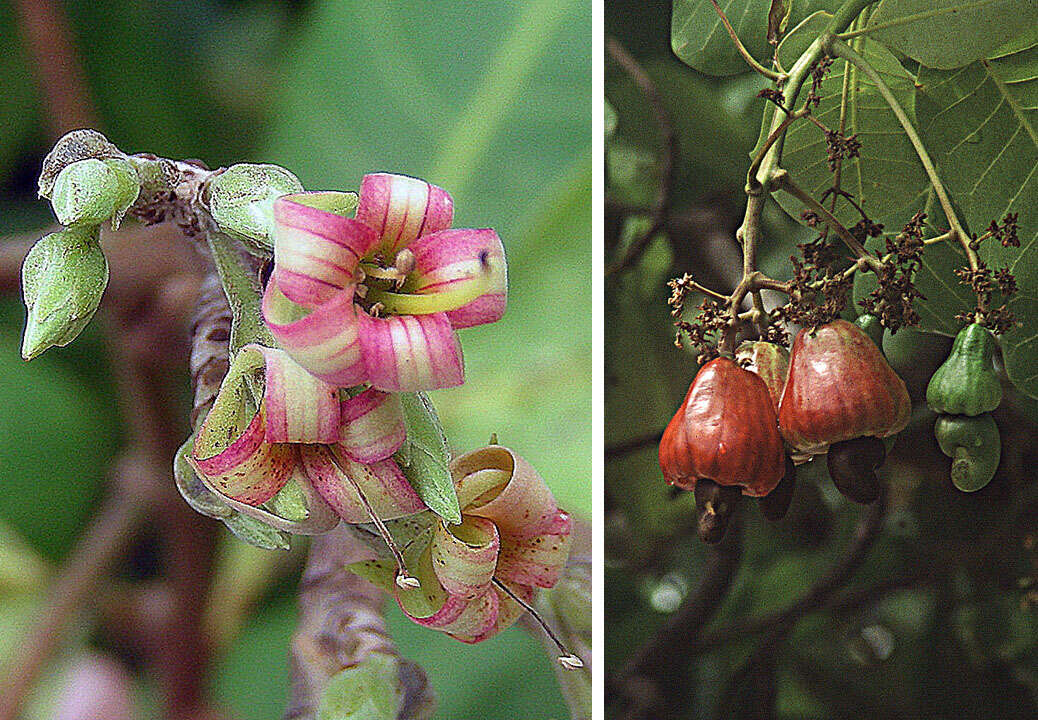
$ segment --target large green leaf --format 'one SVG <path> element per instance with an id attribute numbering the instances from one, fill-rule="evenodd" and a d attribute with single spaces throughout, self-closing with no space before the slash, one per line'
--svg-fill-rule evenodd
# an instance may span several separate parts
<path id="1" fill-rule="evenodd" d="M 674 52 L 683 61 L 697 70 L 710 75 L 732 75 L 751 69 L 738 52 L 712 4 L 707 0 L 675 0 L 673 6 L 671 41 Z M 765 66 L 769 65 L 770 47 L 768 43 L 768 18 L 772 0 L 720 0 L 719 4 L 742 42 L 750 53 Z M 833 10 L 841 4 L 833 0 L 801 0 L 792 4 L 785 26 L 793 26 L 816 10 L 825 9 Z"/>
<path id="2" fill-rule="evenodd" d="M 1010 267 L 1020 288 L 1012 306 L 1021 325 L 1001 337 L 1007 373 L 1020 390 L 1038 398 L 1038 377 L 1034 370 L 1038 362 L 1038 315 L 1033 311 L 1038 300 L 1038 222 L 1038 176 L 1038 43 L 1027 48 L 976 62 L 954 71 L 921 69 L 917 106 L 923 140 L 933 153 L 943 182 L 962 210 L 964 220 L 973 232 L 982 232 L 992 220 L 999 221 L 1008 213 L 1019 213 L 1020 248 L 1004 247 L 994 241 L 982 244 L 979 255 L 993 268 Z"/>
<path id="3" fill-rule="evenodd" d="M 916 154 L 902 128 L 873 83 L 856 69 L 851 68 L 847 86 L 845 136 L 856 135 L 861 144 L 860 157 L 843 160 L 841 187 L 852 195 L 873 219 L 885 218 L 894 213 L 923 203 L 929 184 Z M 787 131 L 781 165 L 788 170 L 796 183 L 817 198 L 833 184 L 833 174 L 827 162 L 827 145 L 822 131 L 809 121 L 799 120 Z M 868 39 L 856 41 L 856 49 L 879 73 L 911 118 L 914 106 L 914 79 L 889 50 Z M 834 131 L 839 129 L 844 80 L 849 63 L 837 59 L 823 82 L 818 106 L 812 111 L 815 118 Z M 830 17 L 827 13 L 819 12 L 806 19 L 786 36 L 777 49 L 784 67 L 790 67 L 827 25 Z M 846 226 L 854 226 L 861 218 L 850 203 L 841 198 L 837 201 L 835 214 Z M 785 211 L 798 220 L 803 207 L 801 203 L 784 192 L 775 196 Z M 766 112 L 757 148 L 763 144 L 777 107 Z"/>
<path id="4" fill-rule="evenodd" d="M 882 0 L 868 23 L 869 36 L 930 68 L 949 69 L 959 67 L 985 57 L 1011 39 L 1024 33 L 1033 35 L 1038 27 L 1038 4 L 1031 0 Z"/>

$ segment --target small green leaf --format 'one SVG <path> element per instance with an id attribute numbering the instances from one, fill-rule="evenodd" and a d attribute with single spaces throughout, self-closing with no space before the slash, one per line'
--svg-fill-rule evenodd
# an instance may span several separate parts
<path id="1" fill-rule="evenodd" d="M 211 518 L 224 519 L 231 517 L 236 513 L 215 493 L 205 486 L 189 463 L 187 459 L 191 452 L 195 436 L 191 435 L 178 450 L 174 459 L 174 477 L 177 488 L 184 500 L 197 512 Z"/>
<path id="2" fill-rule="evenodd" d="M 869 36 L 930 68 L 953 69 L 985 57 L 1008 41 L 1025 34 L 1033 34 L 1038 23 L 1038 5 L 1032 0 L 883 0 L 869 20 Z"/>
<path id="3" fill-rule="evenodd" d="M 231 532 L 242 541 L 260 548 L 271 550 L 287 550 L 291 549 L 290 535 L 274 528 L 255 518 L 240 513 L 236 513 L 230 517 L 222 520 Z"/>
<path id="4" fill-rule="evenodd" d="M 449 467 L 450 455 L 445 436 L 434 406 L 424 393 L 400 393 L 407 430 L 407 439 L 396 457 L 404 474 L 419 496 L 431 510 L 451 523 L 461 523 L 461 512 Z"/>
<path id="5" fill-rule="evenodd" d="M 372 653 L 362 662 L 341 671 L 330 679 L 322 697 L 317 716 L 319 720 L 396 720 L 403 697 L 400 675 L 400 662 L 398 658 L 382 653 Z"/>

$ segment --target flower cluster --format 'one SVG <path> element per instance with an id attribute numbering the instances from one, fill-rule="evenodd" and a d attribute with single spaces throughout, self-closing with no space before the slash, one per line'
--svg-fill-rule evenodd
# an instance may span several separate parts
<path id="1" fill-rule="evenodd" d="M 407 438 L 407 421 L 399 393 L 455 386 L 464 381 L 462 356 L 455 329 L 497 321 L 506 309 L 507 282 L 504 249 L 492 229 L 451 229 L 454 205 L 447 191 L 411 177 L 375 173 L 364 177 L 353 217 L 344 193 L 297 193 L 280 196 L 273 203 L 274 266 L 265 283 L 262 313 L 278 347 L 248 344 L 234 356 L 210 411 L 196 433 L 187 461 L 204 485 L 234 508 L 291 532 L 317 534 L 342 521 L 355 524 L 375 522 L 394 557 L 372 564 L 387 569 L 387 587 L 416 622 L 445 631 L 466 642 L 478 642 L 511 625 L 526 609 L 536 587 L 553 587 L 568 555 L 570 520 L 557 506 L 548 487 L 525 462 L 502 448 L 487 448 L 457 459 L 454 469 L 462 523 L 450 526 L 428 508 L 396 460 Z M 395 523 L 419 533 L 398 543 L 386 527 Z"/>

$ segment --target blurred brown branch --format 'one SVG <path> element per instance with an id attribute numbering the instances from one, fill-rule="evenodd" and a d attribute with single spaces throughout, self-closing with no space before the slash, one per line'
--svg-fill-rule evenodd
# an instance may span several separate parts
<path id="1" fill-rule="evenodd" d="M 607 269 L 607 275 L 619 274 L 635 263 L 656 234 L 666 227 L 678 159 L 679 148 L 676 133 L 668 111 L 653 81 L 631 54 L 614 37 L 606 37 L 606 47 L 609 57 L 621 66 L 643 93 L 656 119 L 660 143 L 659 156 L 660 168 L 659 183 L 655 201 L 651 211 L 652 222 L 649 228 L 630 244 L 622 257 Z"/>

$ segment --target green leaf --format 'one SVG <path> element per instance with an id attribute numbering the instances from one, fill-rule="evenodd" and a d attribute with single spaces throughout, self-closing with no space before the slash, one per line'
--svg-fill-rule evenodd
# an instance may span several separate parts
<path id="1" fill-rule="evenodd" d="M 407 430 L 407 439 L 396 457 L 404 474 L 419 496 L 429 508 L 449 522 L 461 523 L 461 512 L 449 467 L 450 454 L 444 433 L 434 406 L 424 393 L 400 393 Z"/>
<path id="2" fill-rule="evenodd" d="M 992 51 L 1014 38 L 1026 34 L 1033 36 L 1038 23 L 1038 5 L 1032 0 L 883 0 L 877 7 L 866 28 L 870 37 L 930 68 L 947 69 L 957 68 L 990 55 Z"/>
<path id="3" fill-rule="evenodd" d="M 290 535 L 273 527 L 253 517 L 239 513 L 236 513 L 230 517 L 223 519 L 223 521 L 230 531 L 239 539 L 251 545 L 269 550 L 289 550 L 291 546 Z"/>
<path id="4" fill-rule="evenodd" d="M 1033 311 L 1038 293 L 1038 218 L 1035 211 L 1038 203 L 1038 42 L 1026 48 L 985 59 L 954 71 L 923 69 L 919 74 L 918 112 L 922 138 L 934 156 L 940 177 L 962 211 L 963 222 L 974 232 L 983 232 L 991 222 L 1000 220 L 1008 213 L 1019 213 L 1019 248 L 1005 247 L 991 240 L 980 245 L 979 255 L 992 269 L 1007 267 L 1014 273 L 1019 289 L 1010 306 L 1021 326 L 1007 332 L 1001 339 L 1007 374 L 1019 390 L 1038 398 L 1038 379 L 1033 372 L 1038 362 L 1038 319 Z"/>
<path id="5" fill-rule="evenodd" d="M 843 160 L 841 185 L 876 221 L 915 205 L 922 206 L 929 184 L 911 143 L 876 88 L 862 73 L 852 68 L 847 84 L 846 136 L 856 135 L 861 144 L 860 157 Z M 809 121 L 801 120 L 793 124 L 787 133 L 782 155 L 782 165 L 799 185 L 817 199 L 832 185 L 834 176 L 827 163 L 827 147 L 823 132 Z M 858 40 L 855 48 L 879 73 L 911 118 L 914 106 L 914 79 L 888 50 L 871 40 Z M 818 106 L 811 111 L 814 117 L 832 130 L 839 130 L 844 79 L 849 64 L 837 58 L 823 82 Z M 831 16 L 819 11 L 789 32 L 776 51 L 784 67 L 790 67 L 827 25 Z M 849 202 L 842 198 L 837 201 L 834 214 L 846 227 L 854 226 L 861 216 Z M 799 201 L 784 193 L 777 193 L 775 197 L 782 208 L 798 220 L 803 207 Z M 765 141 L 772 116 L 778 109 L 773 107 L 766 111 L 756 151 Z"/>
<path id="6" fill-rule="evenodd" d="M 714 7 L 708 0 L 674 0 L 671 33 L 672 49 L 682 61 L 703 73 L 722 76 L 744 72 L 750 69 L 746 62 L 738 52 Z M 751 55 L 767 67 L 769 54 L 768 33 L 772 0 L 721 0 L 719 4 L 731 23 L 737 35 Z M 791 3 L 792 7 L 784 13 L 785 21 L 782 25 L 796 24 L 816 10 L 834 10 L 841 3 L 830 0 L 803 0 Z"/>
<path id="7" fill-rule="evenodd" d="M 382 653 L 372 653 L 362 662 L 341 671 L 330 679 L 322 697 L 317 716 L 319 720 L 393 720 L 397 718 L 403 696 L 399 673 L 401 664 L 398 658 Z"/>

